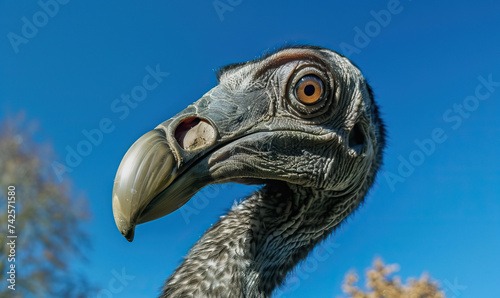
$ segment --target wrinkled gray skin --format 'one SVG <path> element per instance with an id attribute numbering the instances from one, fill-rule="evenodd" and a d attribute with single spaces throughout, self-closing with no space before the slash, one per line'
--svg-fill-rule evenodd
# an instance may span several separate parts
<path id="1" fill-rule="evenodd" d="M 284 280 L 287 273 L 359 206 L 371 185 L 382 162 L 382 152 L 384 145 L 384 128 L 369 87 L 359 69 L 346 58 L 328 49 L 307 46 L 285 48 L 254 61 L 226 66 L 219 71 L 219 84 L 195 103 L 142 137 L 131 147 L 123 159 L 116 176 L 113 194 L 113 211 L 118 228 L 129 241 L 133 239 L 135 225 L 159 218 L 179 208 L 204 186 L 215 183 L 236 182 L 251 184 L 265 184 L 262 188 L 235 206 L 206 232 L 189 252 L 184 261 L 166 282 L 161 297 L 268 297 Z M 304 105 L 296 98 L 295 87 L 300 78 L 312 74 L 323 80 L 325 92 L 318 104 Z M 190 116 L 200 120 L 201 125 L 188 125 Z"/>

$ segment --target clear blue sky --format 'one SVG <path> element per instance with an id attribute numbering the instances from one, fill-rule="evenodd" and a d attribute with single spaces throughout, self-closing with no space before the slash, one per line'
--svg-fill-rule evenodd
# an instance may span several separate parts
<path id="1" fill-rule="evenodd" d="M 291 42 L 321 45 L 347 54 L 362 70 L 374 89 L 388 127 L 389 139 L 384 168 L 365 204 L 299 272 L 278 294 L 282 297 L 335 297 L 341 294 L 340 286 L 346 272 L 354 268 L 360 273 L 379 255 L 388 263 L 400 263 L 402 277 L 418 276 L 425 270 L 441 282 L 449 297 L 500 297 L 500 291 L 500 157 L 500 55 L 500 4 L 496 1 L 329 1 L 223 1 L 231 9 L 218 13 L 212 1 L 162 1 L 134 2 L 71 1 L 46 8 L 51 12 L 47 15 L 36 2 L 0 1 L 0 116 L 25 109 L 29 119 L 38 119 L 62 161 L 86 139 L 82 131 L 97 129 L 104 118 L 111 127 L 80 161 L 73 160 L 71 176 L 77 189 L 86 192 L 94 218 L 87 226 L 94 248 L 87 253 L 90 263 L 81 266 L 91 279 L 116 297 L 152 297 L 202 233 L 238 199 L 252 192 L 254 187 L 231 185 L 222 189 L 206 189 L 188 206 L 201 212 L 188 217 L 180 210 L 164 218 L 137 228 L 134 243 L 128 243 L 115 227 L 111 207 L 111 197 L 114 175 L 125 152 L 137 138 L 199 98 L 217 83 L 213 69 L 225 64 L 253 59 L 266 50 Z M 149 66 L 154 68 L 158 65 L 161 71 L 170 73 L 137 106 L 116 112 L 112 107 L 114 101 L 141 84 Z M 117 284 L 113 273 L 123 271 L 133 277 Z M 22 19 L 35 23 L 35 31 Z"/>

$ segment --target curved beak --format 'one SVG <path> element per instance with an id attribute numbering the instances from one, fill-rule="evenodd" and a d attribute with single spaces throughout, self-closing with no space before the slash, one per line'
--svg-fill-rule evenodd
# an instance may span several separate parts
<path id="1" fill-rule="evenodd" d="M 207 122 L 194 117 L 186 118 L 180 117 L 181 121 L 170 125 L 175 121 L 169 120 L 158 128 L 146 133 L 131 146 L 120 163 L 114 183 L 112 205 L 115 221 L 118 228 L 128 241 L 133 241 L 135 226 L 164 216 L 174 211 L 183 205 L 200 189 L 210 183 L 207 162 L 196 157 L 215 144 L 215 129 Z M 170 135 L 166 133 L 172 126 L 177 128 Z"/>
<path id="2" fill-rule="evenodd" d="M 172 172 L 176 170 L 173 156 L 166 141 L 164 132 L 160 130 L 154 130 L 147 133 L 137 140 L 127 152 L 122 160 L 116 175 L 113 191 L 113 199 L 112 203 L 114 216 L 116 224 L 121 233 L 131 242 L 134 236 L 134 228 L 140 219 L 140 215 L 148 205 L 150 201 L 160 193 L 165 185 L 171 177 Z"/>

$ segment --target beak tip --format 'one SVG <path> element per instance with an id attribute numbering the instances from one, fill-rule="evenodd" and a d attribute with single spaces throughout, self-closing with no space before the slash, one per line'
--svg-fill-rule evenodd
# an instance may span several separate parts
<path id="1" fill-rule="evenodd" d="M 130 231 L 128 231 L 130 232 L 124 235 L 126 239 L 130 242 L 132 242 L 134 238 L 134 231 L 132 230 Z"/>
<path id="2" fill-rule="evenodd" d="M 119 216 L 115 216 L 115 222 L 118 229 L 123 236 L 130 242 L 132 242 L 134 238 L 135 231 L 135 227 L 136 225 L 134 223 Z"/>
<path id="3" fill-rule="evenodd" d="M 125 238 L 130 242 L 132 242 L 134 238 L 135 232 L 135 226 L 131 226 L 130 228 L 123 230 L 120 231 Z"/>

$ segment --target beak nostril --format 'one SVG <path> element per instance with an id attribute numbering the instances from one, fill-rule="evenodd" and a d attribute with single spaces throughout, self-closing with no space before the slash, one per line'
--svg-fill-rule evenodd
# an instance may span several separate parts
<path id="1" fill-rule="evenodd" d="M 211 145 L 215 142 L 216 133 L 214 127 L 206 120 L 196 117 L 189 117 L 180 122 L 177 127 L 175 131 L 175 137 L 180 147 L 185 150 L 190 151 L 202 149 Z"/>

